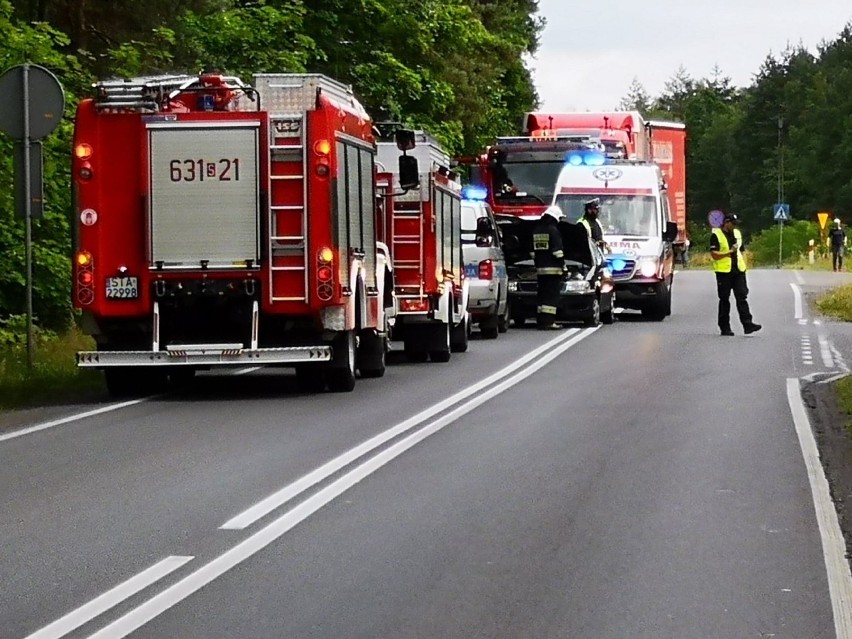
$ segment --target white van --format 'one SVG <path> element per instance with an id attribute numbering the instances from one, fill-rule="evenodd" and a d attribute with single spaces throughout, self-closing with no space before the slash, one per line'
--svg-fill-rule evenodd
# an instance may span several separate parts
<path id="1" fill-rule="evenodd" d="M 671 218 L 661 169 L 652 162 L 618 160 L 588 165 L 582 159 L 572 162 L 569 157 L 558 178 L 553 203 L 561 207 L 569 222 L 575 222 L 583 215 L 585 203 L 594 197 L 600 200 L 599 220 L 609 251 L 607 258 L 615 286 L 616 305 L 623 308 L 639 310 L 649 319 L 660 321 L 671 313 L 671 297 L 674 253 L 672 244 L 677 235 L 677 226 Z"/>
<path id="2" fill-rule="evenodd" d="M 481 200 L 470 198 L 469 193 L 475 193 L 473 189 L 464 189 L 461 210 L 461 229 L 462 251 L 465 268 L 465 277 L 469 285 L 468 310 L 470 321 L 478 324 L 482 337 L 486 339 L 498 338 L 498 333 L 505 333 L 509 328 L 510 310 L 508 300 L 508 277 L 505 260 L 497 227 L 493 213 L 487 203 Z"/>

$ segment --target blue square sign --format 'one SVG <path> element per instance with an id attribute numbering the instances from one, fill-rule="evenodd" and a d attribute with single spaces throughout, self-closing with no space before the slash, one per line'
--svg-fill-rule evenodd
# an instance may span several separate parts
<path id="1" fill-rule="evenodd" d="M 775 221 L 790 221 L 790 209 L 789 204 L 785 203 L 776 203 L 773 207 L 774 213 L 774 217 Z"/>

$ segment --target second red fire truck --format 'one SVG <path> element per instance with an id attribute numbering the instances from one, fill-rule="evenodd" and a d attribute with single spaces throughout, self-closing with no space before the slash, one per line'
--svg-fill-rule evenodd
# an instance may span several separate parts
<path id="1" fill-rule="evenodd" d="M 470 324 L 467 310 L 468 284 L 464 277 L 461 238 L 461 186 L 453 171 L 449 170 L 450 159 L 433 137 L 423 132 L 396 130 L 395 141 L 386 140 L 378 142 L 378 183 L 380 202 L 377 225 L 379 238 L 388 248 L 393 269 L 394 301 L 391 338 L 402 343 L 406 356 L 413 361 L 448 362 L 452 352 L 467 351 Z M 414 160 L 420 168 L 418 178 L 407 181 L 400 171 L 405 164 Z"/>

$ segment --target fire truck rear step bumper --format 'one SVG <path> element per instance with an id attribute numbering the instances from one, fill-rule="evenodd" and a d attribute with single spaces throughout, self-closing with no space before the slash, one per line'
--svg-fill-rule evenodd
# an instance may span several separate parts
<path id="1" fill-rule="evenodd" d="M 320 362 L 327 362 L 331 360 L 332 350 L 330 346 L 313 346 L 246 349 L 240 345 L 220 344 L 205 344 L 203 345 L 178 345 L 170 346 L 168 351 L 86 351 L 77 353 L 77 366 L 83 368 L 99 368 L 127 366 L 223 365 L 239 365 L 250 364 L 254 365 Z"/>

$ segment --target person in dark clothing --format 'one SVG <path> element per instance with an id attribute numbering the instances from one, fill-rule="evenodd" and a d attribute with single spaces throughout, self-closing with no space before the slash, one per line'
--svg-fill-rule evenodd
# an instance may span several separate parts
<path id="1" fill-rule="evenodd" d="M 846 234 L 840 219 L 836 218 L 834 221 L 834 226 L 829 232 L 830 248 L 831 246 L 833 271 L 842 271 L 843 263 L 843 255 L 845 250 L 846 238 Z"/>
<path id="2" fill-rule="evenodd" d="M 740 321 L 746 335 L 761 330 L 762 325 L 754 323 L 747 300 L 748 292 L 746 276 L 747 266 L 742 250 L 743 246 L 742 235 L 739 229 L 733 227 L 738 220 L 736 215 L 725 215 L 722 228 L 713 228 L 710 243 L 710 252 L 717 281 L 718 307 L 718 325 L 722 336 L 734 336 L 730 322 L 730 295 L 733 291 Z"/>
<path id="3" fill-rule="evenodd" d="M 557 329 L 561 327 L 556 322 L 557 309 L 559 301 L 564 268 L 564 255 L 562 239 L 557 222 L 565 216 L 559 206 L 551 206 L 545 212 L 533 231 L 534 260 L 537 274 L 537 325 L 540 330 Z"/>

